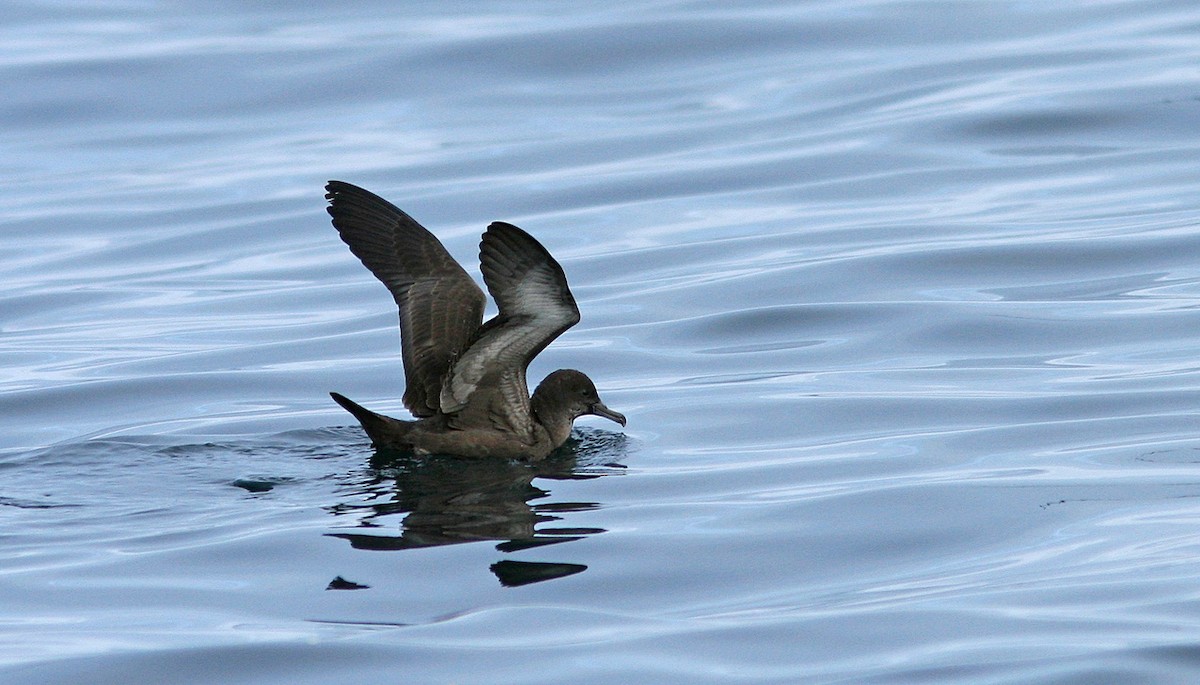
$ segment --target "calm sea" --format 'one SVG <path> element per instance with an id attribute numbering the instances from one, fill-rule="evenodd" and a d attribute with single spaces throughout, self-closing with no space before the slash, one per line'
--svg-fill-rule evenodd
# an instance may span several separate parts
<path id="1" fill-rule="evenodd" d="M 78 683 L 796 684 L 1198 683 L 1200 674 L 1200 9 L 1193 0 L 1025 1 L 914 0 L 507 2 L 13 2 L 0 21 L 0 680 L 7 685 Z M 565 267 L 584 319 L 533 363 L 531 383 L 560 366 L 584 369 L 630 426 L 583 419 L 569 448 L 544 465 L 374 458 L 360 428 L 327 397 L 330 389 L 396 414 L 403 385 L 393 301 L 339 240 L 324 212 L 323 182 L 334 177 L 377 190 L 429 226 L 476 276 L 477 237 L 490 220 L 512 221 L 538 237 Z"/>

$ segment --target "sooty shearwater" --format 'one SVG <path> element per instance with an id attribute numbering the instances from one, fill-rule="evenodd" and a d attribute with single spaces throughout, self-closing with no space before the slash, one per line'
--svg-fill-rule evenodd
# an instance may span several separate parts
<path id="1" fill-rule="evenodd" d="M 490 224 L 479 243 L 482 278 L 500 311 L 484 324 L 485 295 L 435 236 L 404 212 L 373 193 L 344 182 L 330 180 L 325 189 L 333 224 L 354 255 L 390 290 L 399 309 L 402 355 L 406 386 L 402 402 L 417 420 L 401 420 L 375 413 L 335 392 L 330 396 L 357 419 L 376 447 L 461 456 L 542 459 L 568 439 L 574 420 L 584 414 L 598 415 L 626 426 L 625 416 L 604 406 L 592 381 L 580 371 L 565 369 L 550 373 L 529 396 L 526 378 L 527 366 L 538 353 L 581 318 L 560 266 L 540 243 L 516 226 L 498 221 Z"/>

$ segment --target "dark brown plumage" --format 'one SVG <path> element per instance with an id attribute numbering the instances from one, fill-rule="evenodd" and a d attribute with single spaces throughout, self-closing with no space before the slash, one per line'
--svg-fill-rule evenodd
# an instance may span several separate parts
<path id="1" fill-rule="evenodd" d="M 405 421 L 377 414 L 334 392 L 333 398 L 358 419 L 376 447 L 468 456 L 541 459 L 567 440 L 574 418 L 591 413 L 625 425 L 625 416 L 608 409 L 600 400 L 592 381 L 580 371 L 560 370 L 548 375 L 530 397 L 525 376 L 530 361 L 558 336 L 579 321 L 579 312 L 560 266 L 540 243 L 516 226 L 501 222 L 491 223 L 480 242 L 480 260 L 484 281 L 499 309 L 498 315 L 483 324 L 485 294 L 432 234 L 396 206 L 360 187 L 333 180 L 326 187 L 332 223 L 352 252 L 387 286 L 399 308 L 403 364 L 407 381 L 403 402 L 418 421 Z"/>

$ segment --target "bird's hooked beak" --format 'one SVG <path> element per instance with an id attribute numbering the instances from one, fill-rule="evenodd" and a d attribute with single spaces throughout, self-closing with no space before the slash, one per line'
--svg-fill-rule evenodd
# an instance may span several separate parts
<path id="1" fill-rule="evenodd" d="M 626 417 L 621 413 L 611 410 L 601 402 L 596 402 L 590 406 L 588 413 L 614 421 L 624 427 L 626 426 Z"/>

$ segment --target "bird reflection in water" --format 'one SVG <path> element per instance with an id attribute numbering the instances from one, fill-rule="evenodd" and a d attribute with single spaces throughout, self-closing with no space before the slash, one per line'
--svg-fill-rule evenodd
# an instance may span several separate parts
<path id="1" fill-rule="evenodd" d="M 328 534 L 346 540 L 356 549 L 383 551 L 403 550 L 482 541 L 498 541 L 494 548 L 506 554 L 577 540 L 586 536 L 605 532 L 602 528 L 558 526 L 567 514 L 599 508 L 596 502 L 551 502 L 549 490 L 534 485 L 533 480 L 587 480 L 622 472 L 619 460 L 627 453 L 627 439 L 623 434 L 578 427 L 570 440 L 544 460 L 535 462 L 414 455 L 381 450 L 372 457 L 372 478 L 355 488 L 362 501 L 341 503 L 328 508 L 335 516 L 355 516 L 358 520 L 354 531 Z M 586 564 L 537 562 L 503 559 L 489 566 L 503 586 L 513 587 L 567 576 L 587 570 Z M 391 525 L 386 518 L 403 514 L 398 536 L 383 530 Z"/>

